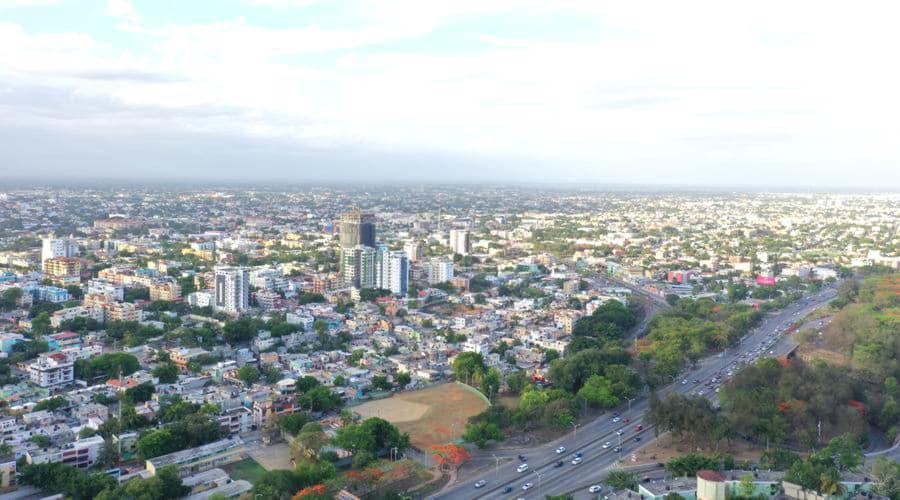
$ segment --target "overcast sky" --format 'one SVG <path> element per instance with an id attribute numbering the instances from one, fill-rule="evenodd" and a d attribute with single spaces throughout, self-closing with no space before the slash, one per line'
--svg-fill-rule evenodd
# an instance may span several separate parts
<path id="1" fill-rule="evenodd" d="M 562 182 L 900 188 L 900 86 L 898 2 L 810 2 L 483 0 L 0 0 L 0 174 L 13 178 L 55 174 L 76 177 L 237 180 L 458 181 Z"/>

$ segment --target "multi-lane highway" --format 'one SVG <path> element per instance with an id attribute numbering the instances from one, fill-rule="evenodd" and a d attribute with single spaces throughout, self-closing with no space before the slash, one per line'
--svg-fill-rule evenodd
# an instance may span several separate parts
<path id="1" fill-rule="evenodd" d="M 641 397 L 617 411 L 606 414 L 551 443 L 523 450 L 524 462 L 516 459 L 470 477 L 463 478 L 431 498 L 442 500 L 528 498 L 539 499 L 548 494 L 577 493 L 577 497 L 589 498 L 587 490 L 591 485 L 599 484 L 611 465 L 654 439 L 654 431 L 643 424 L 643 415 L 647 405 L 647 397 Z M 661 396 L 672 391 L 696 394 L 714 398 L 719 385 L 742 364 L 749 363 L 760 357 L 782 355 L 794 348 L 789 340 L 782 340 L 781 335 L 788 326 L 829 302 L 837 295 L 836 286 L 831 286 L 776 313 L 767 315 L 759 326 L 749 333 L 738 346 L 704 359 L 698 365 L 660 392 Z M 581 461 L 578 465 L 572 463 L 576 452 L 581 454 Z M 518 467 L 527 461 L 528 471 L 518 472 Z M 475 482 L 483 479 L 485 485 L 476 489 Z M 525 483 L 531 483 L 531 487 L 523 491 Z M 557 453 L 559 447 L 565 448 L 565 452 Z M 636 430 L 636 425 L 641 425 L 644 429 Z M 615 451 L 621 443 L 621 451 Z"/>

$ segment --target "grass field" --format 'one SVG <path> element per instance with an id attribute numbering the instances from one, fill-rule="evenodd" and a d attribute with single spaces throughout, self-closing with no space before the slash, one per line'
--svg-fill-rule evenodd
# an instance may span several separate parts
<path id="1" fill-rule="evenodd" d="M 413 444 L 423 450 L 435 444 L 446 444 L 460 438 L 465 428 L 467 417 L 480 413 L 487 408 L 487 403 L 478 395 L 455 383 L 448 383 L 422 390 L 401 393 L 389 398 L 368 402 L 353 409 L 364 418 L 380 417 L 393 423 L 402 431 L 409 433 Z"/>
<path id="2" fill-rule="evenodd" d="M 262 474 L 266 471 L 258 462 L 251 458 L 247 458 L 231 464 L 221 467 L 232 479 L 237 480 L 243 479 L 248 481 L 253 484 L 257 481 Z"/>

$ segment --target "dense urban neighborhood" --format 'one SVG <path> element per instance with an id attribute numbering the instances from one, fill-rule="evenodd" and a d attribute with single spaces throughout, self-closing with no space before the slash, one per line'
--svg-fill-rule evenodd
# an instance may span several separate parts
<path id="1" fill-rule="evenodd" d="M 747 498 L 900 498 L 900 463 L 895 461 L 900 415 L 900 196 L 893 194 L 683 191 L 666 192 L 494 186 L 98 187 L 0 189 L 0 484 L 3 498 L 196 499 L 606 498 L 704 499 Z"/>

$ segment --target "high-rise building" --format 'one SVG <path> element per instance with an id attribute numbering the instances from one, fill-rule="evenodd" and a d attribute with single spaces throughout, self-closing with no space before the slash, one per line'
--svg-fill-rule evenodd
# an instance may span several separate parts
<path id="1" fill-rule="evenodd" d="M 408 292 L 409 274 L 409 260 L 406 254 L 400 251 L 390 252 L 387 268 L 387 276 L 385 280 L 388 286 L 387 287 L 392 293 L 405 296 Z"/>
<path id="2" fill-rule="evenodd" d="M 352 248 L 343 248 L 341 252 L 341 268 L 345 286 L 360 288 L 376 288 L 376 249 L 368 246 L 358 245 Z"/>
<path id="3" fill-rule="evenodd" d="M 221 310 L 234 314 L 239 313 L 249 307 L 249 273 L 245 268 L 233 267 L 217 267 L 215 270 L 215 287 L 216 291 L 215 300 L 215 308 Z"/>
<path id="4" fill-rule="evenodd" d="M 416 262 L 422 258 L 424 253 L 424 244 L 420 241 L 409 241 L 404 246 L 404 250 L 410 262 Z"/>
<path id="5" fill-rule="evenodd" d="M 342 248 L 353 248 L 360 245 L 370 247 L 375 247 L 375 222 L 374 215 L 363 213 L 356 209 L 351 211 L 342 213 L 340 219 L 340 239 Z"/>
<path id="6" fill-rule="evenodd" d="M 42 266 L 47 259 L 62 257 L 70 258 L 79 255 L 79 250 L 78 246 L 73 240 L 67 239 L 62 239 L 46 238 L 42 240 L 42 257 L 41 255 Z"/>
<path id="7" fill-rule="evenodd" d="M 388 290 L 395 294 L 404 295 L 407 293 L 409 280 L 409 260 L 405 252 L 401 251 L 391 251 L 385 246 L 379 246 L 376 252 L 375 262 L 376 278 L 376 288 Z"/>
<path id="8" fill-rule="evenodd" d="M 434 258 L 427 263 L 426 264 L 427 280 L 429 284 L 436 284 L 450 281 L 454 276 L 454 263 L 448 259 L 442 258 Z"/>
<path id="9" fill-rule="evenodd" d="M 468 255 L 471 250 L 470 232 L 466 229 L 451 229 L 449 236 L 449 243 L 451 248 L 454 253 L 464 255 Z"/>

